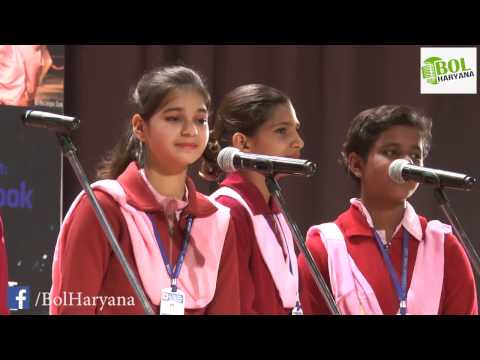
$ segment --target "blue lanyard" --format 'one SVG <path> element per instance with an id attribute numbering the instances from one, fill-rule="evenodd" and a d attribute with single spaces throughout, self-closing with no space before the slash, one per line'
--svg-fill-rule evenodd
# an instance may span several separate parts
<path id="1" fill-rule="evenodd" d="M 400 304 L 400 315 L 406 315 L 407 311 L 407 282 L 408 260 L 408 247 L 409 235 L 406 229 L 403 229 L 402 254 L 402 271 L 401 288 L 398 278 L 397 274 L 395 271 L 389 255 L 388 254 L 377 232 L 374 229 L 373 233 L 381 252 L 387 267 L 390 276 L 395 288 Z"/>
<path id="2" fill-rule="evenodd" d="M 161 239 L 160 233 L 153 215 L 147 214 L 152 224 L 157 244 L 158 244 L 167 272 L 171 280 L 171 284 L 172 292 L 176 292 L 177 288 L 176 282 L 180 273 L 181 268 L 183 264 L 190 238 L 190 235 L 193 222 L 193 217 L 188 215 L 186 222 L 186 228 L 184 234 L 182 248 L 174 268 L 172 270 L 172 266 L 167 256 L 166 255 L 166 251 L 163 243 Z"/>

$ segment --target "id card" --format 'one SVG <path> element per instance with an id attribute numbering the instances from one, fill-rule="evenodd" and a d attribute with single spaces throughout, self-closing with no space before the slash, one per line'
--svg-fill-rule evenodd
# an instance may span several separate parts
<path id="1" fill-rule="evenodd" d="M 297 301 L 295 306 L 292 310 L 292 315 L 303 315 L 303 311 L 302 309 L 299 301 Z"/>
<path id="2" fill-rule="evenodd" d="M 174 292 L 170 288 L 166 288 L 162 290 L 161 302 L 160 307 L 160 315 L 184 315 L 184 311 L 185 297 L 184 293 L 179 289 Z"/>
<path id="3" fill-rule="evenodd" d="M 292 315 L 303 315 L 303 310 L 300 308 L 296 309 L 298 308 L 294 308 L 292 311 Z"/>

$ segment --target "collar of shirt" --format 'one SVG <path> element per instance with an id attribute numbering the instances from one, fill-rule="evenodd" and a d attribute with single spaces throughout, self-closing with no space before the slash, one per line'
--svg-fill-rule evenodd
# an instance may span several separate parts
<path id="1" fill-rule="evenodd" d="M 148 185 L 143 178 L 136 162 L 132 161 L 127 167 L 125 171 L 116 180 L 122 185 L 127 197 L 127 203 L 140 210 L 146 212 L 156 212 L 164 210 L 162 205 L 157 200 Z M 188 204 L 183 209 L 182 214 L 182 218 L 190 215 L 196 218 L 204 218 L 212 215 L 217 211 L 217 207 L 204 195 L 196 191 L 195 185 L 191 179 L 187 177 L 186 184 L 187 189 L 186 194 L 188 202 L 180 202 L 181 205 Z"/>
<path id="2" fill-rule="evenodd" d="M 407 230 L 412 237 L 419 241 L 423 241 L 423 232 L 421 223 L 419 217 L 410 203 L 406 201 L 405 204 L 405 210 L 404 215 L 401 221 L 397 226 L 393 235 L 392 238 L 396 235 L 402 226 Z M 360 199 L 356 198 L 350 198 L 351 208 L 356 209 L 356 212 L 363 221 L 357 226 L 348 226 L 350 236 L 355 235 L 363 235 L 372 236 L 372 229 L 374 229 L 372 218 L 368 211 Z M 381 229 L 376 229 L 385 244 L 385 231 Z"/>
<path id="3" fill-rule="evenodd" d="M 184 200 L 179 200 L 172 197 L 168 197 L 161 194 L 157 191 L 155 189 L 146 176 L 143 168 L 139 172 L 142 178 L 145 182 L 147 186 L 154 196 L 157 202 L 162 206 L 164 213 L 168 215 L 173 211 L 175 211 L 175 215 L 177 220 L 178 220 L 182 210 L 186 208 L 189 202 L 185 199 L 188 199 L 188 188 L 189 187 L 185 186 Z"/>

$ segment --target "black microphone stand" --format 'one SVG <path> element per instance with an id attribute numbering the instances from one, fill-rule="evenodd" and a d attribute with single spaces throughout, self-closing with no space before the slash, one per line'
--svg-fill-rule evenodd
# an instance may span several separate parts
<path id="1" fill-rule="evenodd" d="M 78 180 L 86 194 L 93 208 L 103 230 L 129 281 L 131 285 L 138 297 L 144 309 L 146 315 L 154 315 L 154 312 L 145 293 L 130 266 L 122 250 L 119 245 L 117 240 L 109 223 L 91 188 L 87 177 L 76 155 L 76 149 L 69 135 L 61 133 L 56 133 L 58 139 L 64 156 L 67 157 L 75 173 Z"/>
<path id="2" fill-rule="evenodd" d="M 273 174 L 265 176 L 267 188 L 276 201 L 281 211 L 286 219 L 293 236 L 293 238 L 300 252 L 304 255 L 311 273 L 319 290 L 325 301 L 332 315 L 341 315 L 334 298 L 329 289 L 327 284 L 315 263 L 312 256 L 298 227 L 289 214 L 286 207 L 286 203 L 281 192 L 281 189 Z"/>
<path id="3" fill-rule="evenodd" d="M 452 207 L 450 202 L 447 197 L 442 186 L 439 186 L 434 189 L 434 195 L 439 204 L 440 207 L 447 218 L 453 229 L 456 235 L 460 241 L 466 251 L 473 268 L 477 276 L 480 276 L 480 259 L 478 254 L 476 250 L 471 241 L 467 235 L 460 221 L 456 215 Z"/>

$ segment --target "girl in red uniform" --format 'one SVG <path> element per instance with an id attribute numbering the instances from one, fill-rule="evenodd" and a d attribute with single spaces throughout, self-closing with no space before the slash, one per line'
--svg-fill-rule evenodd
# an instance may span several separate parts
<path id="1" fill-rule="evenodd" d="M 238 314 L 240 310 L 238 273 L 235 234 L 228 209 L 196 191 L 194 183 L 187 175 L 188 166 L 200 158 L 206 147 L 209 133 L 208 116 L 210 97 L 200 76 L 188 67 L 175 66 L 155 69 L 145 74 L 140 80 L 131 95 L 133 112 L 124 137 L 99 167 L 98 177 L 102 180 L 93 184 L 94 191 L 110 223 L 122 249 L 156 313 L 217 314 Z M 143 309 L 109 244 L 85 195 L 81 193 L 71 206 L 61 229 L 54 256 L 50 312 L 56 314 L 143 314 Z M 165 300 L 179 300 L 172 308 Z"/>
<path id="2" fill-rule="evenodd" d="M 342 314 L 478 314 L 474 276 L 465 252 L 449 226 L 437 221 L 430 221 L 416 213 L 413 207 L 407 200 L 417 190 L 418 184 L 409 180 L 402 185 L 394 182 L 388 176 L 389 165 L 396 159 L 406 159 L 421 167 L 430 150 L 432 120 L 409 107 L 386 105 L 363 111 L 355 117 L 348 131 L 342 154 L 344 165 L 360 186 L 360 196 L 350 200 L 350 209 L 339 215 L 335 222 L 311 227 L 307 234 L 307 245 L 329 285 Z M 328 310 L 308 270 L 304 257 L 299 256 L 299 269 L 301 281 L 300 291 L 303 308 L 306 314 L 328 314 Z"/>
<path id="3" fill-rule="evenodd" d="M 220 188 L 210 197 L 230 208 L 237 233 L 241 295 L 241 314 L 290 314 L 293 308 L 299 309 L 298 294 L 298 272 L 291 231 L 270 195 L 265 183 L 265 178 L 261 173 L 245 170 L 236 171 L 225 176 L 218 167 L 216 158 L 222 147 L 233 146 L 244 152 L 275 156 L 298 157 L 304 144 L 298 132 L 300 125 L 290 99 L 280 91 L 264 85 L 252 84 L 238 87 L 225 96 L 218 110 L 202 169 L 201 175 L 210 180 L 221 181 Z"/>

